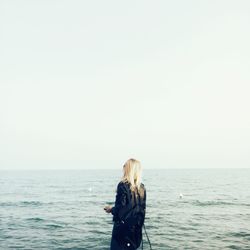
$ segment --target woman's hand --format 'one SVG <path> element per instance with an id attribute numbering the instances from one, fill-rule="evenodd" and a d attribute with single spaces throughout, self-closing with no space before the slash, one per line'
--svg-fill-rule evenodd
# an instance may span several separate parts
<path id="1" fill-rule="evenodd" d="M 107 213 L 111 213 L 112 206 L 108 205 L 107 204 L 104 208 L 104 209 Z"/>

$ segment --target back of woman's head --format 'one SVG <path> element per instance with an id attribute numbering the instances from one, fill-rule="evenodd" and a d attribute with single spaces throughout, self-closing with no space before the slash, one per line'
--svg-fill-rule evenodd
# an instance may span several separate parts
<path id="1" fill-rule="evenodd" d="M 123 166 L 123 176 L 122 181 L 130 184 L 131 191 L 135 191 L 136 189 L 139 191 L 140 195 L 143 195 L 144 192 L 141 189 L 141 176 L 142 170 L 141 163 L 137 160 L 132 158 L 128 160 L 127 160 Z"/>

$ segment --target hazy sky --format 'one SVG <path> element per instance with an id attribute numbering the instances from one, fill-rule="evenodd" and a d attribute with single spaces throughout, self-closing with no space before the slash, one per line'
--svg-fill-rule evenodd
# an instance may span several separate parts
<path id="1" fill-rule="evenodd" d="M 165 1 L 79 1 L 46 0 L 38 1 L 22 1 L 0 0 L 0 169 L 83 168 L 121 168 L 123 163 L 130 157 L 139 158 L 145 168 L 159 168 L 250 167 L 250 1 Z"/>

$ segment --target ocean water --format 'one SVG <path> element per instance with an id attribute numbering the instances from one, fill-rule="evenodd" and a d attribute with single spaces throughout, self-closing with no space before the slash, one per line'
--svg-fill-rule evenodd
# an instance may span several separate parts
<path id="1" fill-rule="evenodd" d="M 102 250 L 109 249 L 112 227 L 112 216 L 104 212 L 103 207 L 108 203 L 113 203 L 115 198 L 115 190 L 121 175 L 121 170 L 83 170 L 61 171 L 0 171 L 0 249 L 71 249 Z M 143 174 L 143 181 L 147 190 L 147 206 L 145 223 L 148 235 L 154 250 L 181 249 L 250 249 L 250 169 L 168 169 L 164 170 L 145 170 Z M 144 233 L 144 249 L 149 249 Z"/>

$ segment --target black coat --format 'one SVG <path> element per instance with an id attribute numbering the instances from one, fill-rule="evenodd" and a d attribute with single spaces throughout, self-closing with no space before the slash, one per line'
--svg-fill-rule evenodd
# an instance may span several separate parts
<path id="1" fill-rule="evenodd" d="M 133 199 L 137 199 L 136 201 L 137 203 L 139 198 L 140 199 L 140 203 L 144 211 L 144 215 L 145 217 L 146 207 L 146 190 L 143 183 L 139 189 L 143 189 L 144 193 L 143 197 L 137 197 L 133 194 L 132 193 L 130 189 L 130 184 L 125 182 L 119 182 L 117 186 L 117 191 L 116 195 L 115 204 L 111 211 L 113 218 L 114 225 L 113 227 L 111 245 L 111 249 L 117 250 L 124 249 L 131 249 L 129 248 L 123 248 L 120 244 L 120 247 L 116 247 L 125 239 L 122 239 L 123 236 L 119 233 L 120 223 L 121 223 L 120 212 L 125 209 L 129 206 L 129 204 L 133 202 Z M 135 233 L 136 244 L 139 246 L 141 242 L 142 238 L 142 228 L 139 228 Z M 112 242 L 114 246 L 117 246 L 112 248 Z"/>

